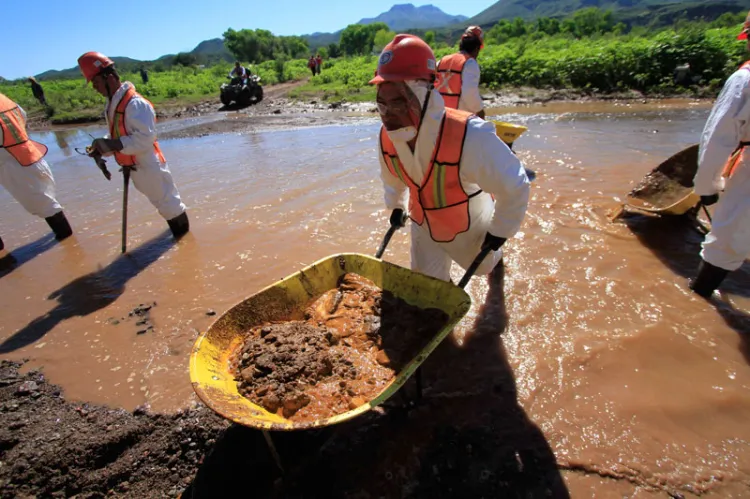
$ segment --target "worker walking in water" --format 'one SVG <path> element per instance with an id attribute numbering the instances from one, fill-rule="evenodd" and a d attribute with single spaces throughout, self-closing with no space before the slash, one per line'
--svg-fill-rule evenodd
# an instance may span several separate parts
<path id="1" fill-rule="evenodd" d="M 60 204 L 55 197 L 55 182 L 50 168 L 44 158 L 48 150 L 46 146 L 28 138 L 26 115 L 24 109 L 0 92 L 0 184 L 31 214 L 45 219 L 59 241 L 72 235 L 72 230 Z"/>
<path id="2" fill-rule="evenodd" d="M 105 114 L 109 130 L 108 137 L 95 139 L 90 146 L 104 156 L 114 154 L 116 162 L 123 168 L 130 168 L 134 186 L 144 194 L 167 222 L 175 238 L 179 238 L 189 231 L 189 222 L 185 206 L 182 202 L 166 161 L 157 141 L 155 112 L 150 102 L 137 93 L 133 83 L 121 81 L 112 60 L 99 52 L 88 52 L 78 59 L 79 66 L 87 82 L 91 82 L 95 90 L 107 99 Z"/>
<path id="3" fill-rule="evenodd" d="M 750 156 L 747 152 L 747 147 L 750 143 L 750 61 L 748 61 L 727 80 L 709 116 L 701 137 L 699 155 L 699 165 L 694 181 L 694 189 L 705 206 L 716 204 L 711 228 L 702 245 L 701 261 L 696 278 L 690 281 L 689 287 L 698 295 L 709 298 L 719 286 L 728 273 L 739 268 L 750 253 Z M 738 38 L 747 41 L 750 30 L 750 13 Z"/>
<path id="4" fill-rule="evenodd" d="M 493 250 L 477 270 L 477 274 L 487 274 L 502 262 L 502 245 L 519 230 L 527 209 L 530 185 L 521 162 L 496 135 L 494 124 L 486 122 L 469 113 L 446 107 L 440 94 L 434 87 L 436 64 L 434 54 L 428 45 L 416 36 L 399 34 L 385 47 L 380 55 L 376 77 L 369 83 L 377 85 L 377 107 L 383 123 L 379 136 L 379 154 L 386 206 L 391 211 L 391 225 L 403 226 L 406 211 L 411 218 L 411 266 L 413 270 L 444 280 L 450 280 L 450 266 L 454 261 L 466 270 L 483 248 Z"/>
<path id="5" fill-rule="evenodd" d="M 459 52 L 444 57 L 438 62 L 436 87 L 442 96 L 446 107 L 471 112 L 484 120 L 485 114 L 479 90 L 480 76 L 480 70 L 477 60 L 480 51 L 483 47 L 484 34 L 481 28 L 477 26 L 470 26 L 463 34 L 459 43 Z"/>

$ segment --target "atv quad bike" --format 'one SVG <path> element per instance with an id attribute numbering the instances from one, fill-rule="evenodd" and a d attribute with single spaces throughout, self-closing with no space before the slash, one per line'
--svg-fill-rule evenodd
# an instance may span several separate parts
<path id="1" fill-rule="evenodd" d="M 220 88 L 220 99 L 222 104 L 227 106 L 234 102 L 238 105 L 243 107 L 248 106 L 252 103 L 258 104 L 263 99 L 263 90 L 260 84 L 261 78 L 257 75 L 250 75 L 244 82 L 238 77 L 232 77 L 230 83 L 223 83 Z"/>

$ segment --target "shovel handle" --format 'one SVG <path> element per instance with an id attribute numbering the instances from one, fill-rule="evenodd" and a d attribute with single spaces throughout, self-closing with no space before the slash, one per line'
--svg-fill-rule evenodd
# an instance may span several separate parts
<path id="1" fill-rule="evenodd" d="M 468 269 L 460 281 L 458 286 L 463 289 L 468 283 L 471 278 L 487 256 L 492 250 L 492 249 L 488 247 L 481 250 Z"/>

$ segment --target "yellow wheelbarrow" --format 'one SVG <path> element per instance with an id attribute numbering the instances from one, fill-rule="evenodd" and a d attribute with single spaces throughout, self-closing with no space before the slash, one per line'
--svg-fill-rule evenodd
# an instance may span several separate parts
<path id="1" fill-rule="evenodd" d="M 524 133 L 529 130 L 526 126 L 513 124 L 500 121 L 493 121 L 496 129 L 496 135 L 507 144 L 513 152 L 513 143 Z M 534 181 L 536 177 L 536 172 L 525 167 L 526 174 L 530 181 Z"/>
<path id="2" fill-rule="evenodd" d="M 698 144 L 689 147 L 675 154 L 652 170 L 627 196 L 625 207 L 660 215 L 683 215 L 697 207 L 701 199 L 693 190 L 693 179 L 697 171 L 698 163 Z"/>
<path id="3" fill-rule="evenodd" d="M 472 301 L 464 290 L 454 285 L 363 254 L 343 253 L 327 257 L 261 290 L 233 307 L 216 320 L 196 341 L 190 357 L 190 375 L 194 390 L 204 403 L 220 415 L 239 424 L 263 430 L 301 430 L 323 427 L 349 420 L 370 410 L 390 398 L 407 380 L 469 310 Z M 450 320 L 421 351 L 397 373 L 394 379 L 373 399 L 356 408 L 330 418 L 303 423 L 293 421 L 266 410 L 240 394 L 233 374 L 230 369 L 230 356 L 243 346 L 247 330 L 264 323 L 299 318 L 311 301 L 337 285 L 340 277 L 349 272 L 357 273 L 373 281 L 376 285 L 413 305 L 423 308 L 433 307 L 443 310 Z"/>

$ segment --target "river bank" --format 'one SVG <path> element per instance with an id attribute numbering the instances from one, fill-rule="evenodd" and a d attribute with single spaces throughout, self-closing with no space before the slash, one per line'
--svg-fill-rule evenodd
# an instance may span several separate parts
<path id="1" fill-rule="evenodd" d="M 166 135 L 159 138 L 180 138 L 202 136 L 212 133 L 229 133 L 253 130 L 307 125 L 324 125 L 342 123 L 349 117 L 378 117 L 374 101 L 359 101 L 351 102 L 333 97 L 322 91 L 308 95 L 303 99 L 289 97 L 290 92 L 304 84 L 306 79 L 266 87 L 264 100 L 257 104 L 242 108 L 234 105 L 224 106 L 219 102 L 218 96 L 201 99 L 196 103 L 180 101 L 166 102 L 155 106 L 158 120 L 163 121 L 224 114 L 226 119 L 202 128 Z M 686 93 L 674 94 L 653 94 L 647 95 L 637 91 L 603 93 L 574 89 L 542 89 L 530 87 L 515 87 L 492 91 L 483 88 L 482 96 L 486 109 L 515 107 L 519 108 L 569 103 L 656 104 L 665 100 L 710 103 L 716 97 L 707 89 L 696 88 Z M 80 123 L 104 123 L 103 114 L 53 124 L 42 115 L 37 113 L 29 119 L 29 130 L 51 130 Z"/>

